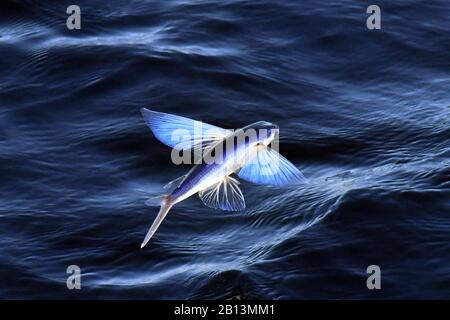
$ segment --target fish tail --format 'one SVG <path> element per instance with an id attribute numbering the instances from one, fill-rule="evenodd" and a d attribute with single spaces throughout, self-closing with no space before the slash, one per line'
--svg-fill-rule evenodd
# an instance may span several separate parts
<path id="1" fill-rule="evenodd" d="M 160 196 L 155 198 L 150 199 L 145 203 L 154 205 L 158 200 L 161 206 L 158 214 L 147 233 L 141 245 L 142 249 L 152 237 L 157 230 L 163 220 L 173 205 L 169 198 L 169 196 L 165 195 L 164 196 Z"/>

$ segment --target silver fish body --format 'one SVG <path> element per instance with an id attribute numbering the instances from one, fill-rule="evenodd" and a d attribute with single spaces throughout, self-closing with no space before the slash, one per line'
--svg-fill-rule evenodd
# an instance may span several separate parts
<path id="1" fill-rule="evenodd" d="M 256 155 L 255 145 L 262 143 L 269 144 L 276 133 L 274 130 L 273 135 L 263 139 L 265 140 L 246 141 L 243 139 L 235 139 L 240 137 L 244 137 L 246 129 L 253 129 L 257 123 L 247 127 L 240 129 L 222 141 L 218 143 L 205 154 L 200 163 L 195 165 L 189 172 L 179 186 L 169 195 L 170 201 L 174 204 L 180 202 L 193 195 L 209 187 L 218 183 L 228 176 L 235 172 L 241 168 Z M 210 158 L 210 161 L 205 160 Z"/>

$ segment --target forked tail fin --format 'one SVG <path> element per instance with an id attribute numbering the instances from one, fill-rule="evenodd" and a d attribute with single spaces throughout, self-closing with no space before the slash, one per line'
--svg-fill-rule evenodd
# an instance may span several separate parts
<path id="1" fill-rule="evenodd" d="M 163 220 L 169 211 L 172 206 L 167 196 L 160 196 L 160 197 L 152 199 L 151 199 L 145 203 L 148 205 L 152 205 L 156 204 L 157 199 L 159 199 L 161 207 L 158 214 L 147 233 L 141 245 L 142 249 L 152 237 L 157 230 Z"/>

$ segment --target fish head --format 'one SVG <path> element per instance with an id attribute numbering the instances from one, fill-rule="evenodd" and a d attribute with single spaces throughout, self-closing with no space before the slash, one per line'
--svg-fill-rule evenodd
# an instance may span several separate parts
<path id="1" fill-rule="evenodd" d="M 279 133 L 279 129 L 278 125 L 265 121 L 260 121 L 249 125 L 243 128 L 244 134 L 249 137 L 250 144 L 260 144 L 269 145 L 275 138 Z"/>

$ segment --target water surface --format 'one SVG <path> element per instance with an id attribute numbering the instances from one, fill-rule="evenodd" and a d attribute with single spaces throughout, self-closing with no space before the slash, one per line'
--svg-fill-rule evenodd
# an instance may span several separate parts
<path id="1" fill-rule="evenodd" d="M 253 299 L 448 298 L 450 293 L 449 117 L 450 113 L 450 5 L 445 1 L 377 1 L 382 10 L 382 30 L 369 31 L 366 27 L 368 1 L 239 1 L 235 0 L 157 1 L 80 1 L 83 29 L 70 31 L 66 27 L 66 8 L 74 1 L 3 1 L 0 5 L 0 235 L 0 298 L 92 298 L 147 299 L 242 298 Z M 196 196 L 174 207 L 148 246 L 141 250 L 139 246 L 158 209 L 143 205 L 149 194 L 160 194 L 165 183 L 187 172 L 191 167 L 171 164 L 170 149 L 157 141 L 147 128 L 138 110 L 142 107 L 178 114 L 227 128 L 237 128 L 262 119 L 281 126 L 280 152 L 297 166 L 311 182 L 307 186 L 279 188 L 241 184 L 248 208 L 241 212 L 220 212 L 205 207 Z M 366 267 L 375 264 L 382 268 L 382 289 L 370 291 L 366 286 Z M 79 265 L 82 272 L 82 290 L 66 289 L 66 266 Z"/>

